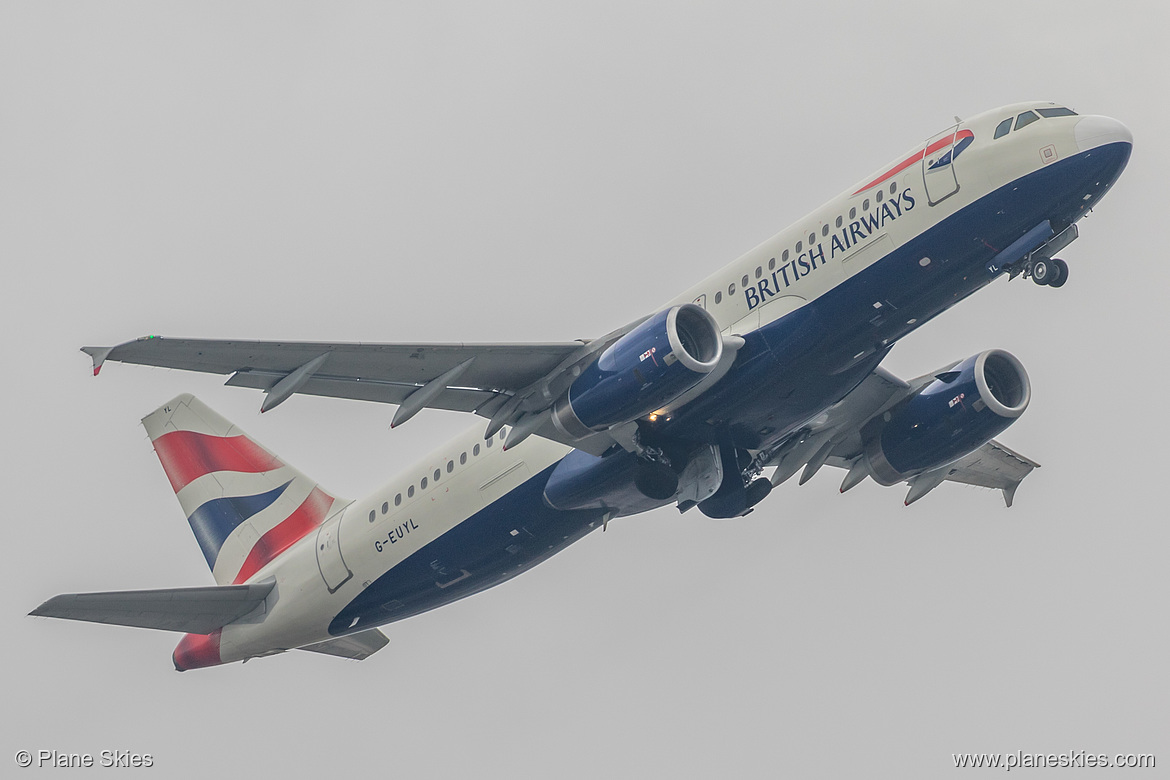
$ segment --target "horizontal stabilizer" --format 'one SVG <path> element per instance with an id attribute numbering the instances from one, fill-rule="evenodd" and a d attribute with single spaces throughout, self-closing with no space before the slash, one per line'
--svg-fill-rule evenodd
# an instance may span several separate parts
<path id="1" fill-rule="evenodd" d="M 371 629 L 362 632 L 326 641 L 304 646 L 298 649 L 355 660 L 363 660 L 387 645 L 390 641 L 379 629 Z"/>
<path id="2" fill-rule="evenodd" d="M 258 584 L 72 594 L 64 594 L 53 597 L 31 612 L 30 615 L 201 634 L 208 634 L 250 613 L 263 603 L 276 583 L 268 582 Z"/>

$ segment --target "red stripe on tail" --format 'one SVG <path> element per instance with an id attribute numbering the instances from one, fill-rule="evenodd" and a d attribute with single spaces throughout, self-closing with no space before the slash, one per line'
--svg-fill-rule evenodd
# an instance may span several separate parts
<path id="1" fill-rule="evenodd" d="M 232 583 L 239 584 L 245 581 L 285 550 L 320 526 L 335 499 L 316 486 L 302 504 L 287 518 L 261 536 L 249 553 Z"/>
<path id="2" fill-rule="evenodd" d="M 259 473 L 275 469 L 284 465 L 280 460 L 244 436 L 220 437 L 189 431 L 171 431 L 154 441 L 154 448 L 175 492 L 208 473 L 223 471 L 249 473 Z"/>

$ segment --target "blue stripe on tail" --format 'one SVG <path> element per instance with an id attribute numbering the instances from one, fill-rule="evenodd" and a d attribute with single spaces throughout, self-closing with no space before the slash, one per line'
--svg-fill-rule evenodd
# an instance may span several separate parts
<path id="1" fill-rule="evenodd" d="M 237 527 L 249 518 L 267 508 L 277 501 L 293 480 L 289 481 L 272 491 L 257 495 L 219 498 L 208 501 L 194 511 L 188 519 L 193 532 L 209 566 L 213 569 L 220 550 L 228 537 Z"/>

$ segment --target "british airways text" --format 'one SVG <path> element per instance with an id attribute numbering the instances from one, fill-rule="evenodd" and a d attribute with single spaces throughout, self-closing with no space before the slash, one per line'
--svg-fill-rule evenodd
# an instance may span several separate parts
<path id="1" fill-rule="evenodd" d="M 888 199 L 877 208 L 850 222 L 838 231 L 832 234 L 827 258 L 825 242 L 818 242 L 815 247 L 811 246 L 793 260 L 777 268 L 770 276 L 759 281 L 756 285 L 745 288 L 744 293 L 749 311 L 827 263 L 829 259 L 834 259 L 853 250 L 888 224 L 914 208 L 915 200 L 910 189 L 905 189 L 895 197 Z"/>

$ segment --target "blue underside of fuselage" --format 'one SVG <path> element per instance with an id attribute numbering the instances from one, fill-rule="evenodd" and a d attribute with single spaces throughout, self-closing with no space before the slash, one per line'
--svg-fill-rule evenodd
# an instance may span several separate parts
<path id="1" fill-rule="evenodd" d="M 804 307 L 748 336 L 733 368 L 715 387 L 683 409 L 656 432 L 663 437 L 757 448 L 777 442 L 855 388 L 877 365 L 897 340 L 993 280 L 986 265 L 997 253 L 1046 219 L 1057 232 L 1084 216 L 1113 184 L 1129 160 L 1130 144 L 1112 144 L 1057 162 L 1003 187 L 949 217 Z M 416 615 L 496 585 L 548 558 L 600 525 L 600 511 L 556 511 L 541 499 L 552 466 L 416 552 L 365 588 L 330 624 L 331 635 L 351 633 Z"/>
<path id="2" fill-rule="evenodd" d="M 756 450 L 778 441 L 848 393 L 870 373 L 897 340 L 995 279 L 985 266 L 1001 250 L 1046 219 L 1057 232 L 1081 217 L 1104 195 L 1125 166 L 1130 150 L 1129 144 L 1113 144 L 1053 164 L 1001 188 L 961 210 L 810 303 L 750 335 L 733 368 L 712 390 L 680 411 L 661 431 L 662 436 L 725 444 L 729 433 L 735 445 Z"/>
<path id="3" fill-rule="evenodd" d="M 366 588 L 332 620 L 328 631 L 333 635 L 347 634 L 406 618 L 465 597 L 505 581 L 548 558 L 601 525 L 601 513 L 590 511 L 563 512 L 548 507 L 542 499 L 543 488 L 553 470 L 551 466 L 408 557 Z"/>

